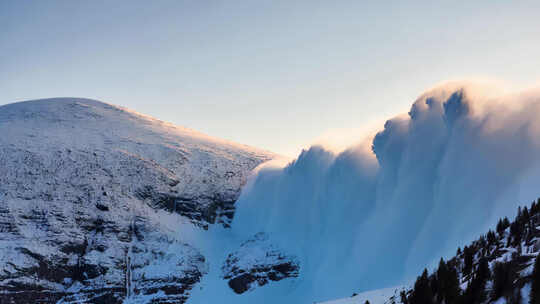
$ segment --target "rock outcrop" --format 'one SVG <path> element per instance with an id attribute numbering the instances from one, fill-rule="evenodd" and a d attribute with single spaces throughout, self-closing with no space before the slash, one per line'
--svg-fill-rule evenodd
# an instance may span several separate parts
<path id="1" fill-rule="evenodd" d="M 266 233 L 258 233 L 251 239 L 243 243 L 238 250 L 228 255 L 227 259 L 222 267 L 223 278 L 228 280 L 228 285 L 235 293 L 240 294 L 255 288 L 259 286 L 263 286 L 272 281 L 279 281 L 285 279 L 298 277 L 300 268 L 299 262 L 295 256 L 285 254 L 276 246 L 271 243 Z"/>

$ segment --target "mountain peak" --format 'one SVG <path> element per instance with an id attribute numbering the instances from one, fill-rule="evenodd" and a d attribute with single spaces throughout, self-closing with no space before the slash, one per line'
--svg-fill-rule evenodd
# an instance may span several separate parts
<path id="1" fill-rule="evenodd" d="M 167 144 L 196 147 L 202 149 L 218 150 L 222 153 L 229 154 L 248 154 L 266 160 L 277 156 L 270 152 L 210 136 L 194 130 L 172 124 L 126 108 L 87 98 L 62 97 L 24 101 L 0 106 L 0 127 L 11 136 L 5 137 L 7 141 L 18 140 L 22 137 L 38 137 L 42 135 L 48 138 L 58 138 L 61 142 L 69 141 L 71 145 L 79 143 L 99 146 L 107 142 L 129 141 L 151 143 L 159 143 L 166 140 Z M 94 142 L 79 142 L 80 138 L 94 138 Z"/>
<path id="2" fill-rule="evenodd" d="M 121 303 L 127 298 L 149 301 L 183 303 L 193 287 L 208 270 L 208 264 L 200 249 L 183 239 L 177 230 L 183 227 L 182 232 L 206 230 L 212 225 L 229 227 L 235 212 L 235 203 L 244 184 L 254 168 L 276 155 L 268 152 L 216 138 L 143 115 L 128 109 L 89 99 L 77 98 L 54 98 L 14 103 L 0 107 L 0 167 L 2 171 L 0 178 L 0 290 L 0 302 L 20 302 L 69 303 L 92 302 Z"/>

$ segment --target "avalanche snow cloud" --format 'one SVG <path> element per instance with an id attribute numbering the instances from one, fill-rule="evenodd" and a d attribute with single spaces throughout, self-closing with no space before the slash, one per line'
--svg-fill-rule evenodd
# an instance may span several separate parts
<path id="1" fill-rule="evenodd" d="M 415 101 L 408 114 L 389 119 L 373 139 L 371 149 L 359 145 L 336 155 L 318 146 L 302 152 L 298 158 L 283 168 L 263 168 L 237 202 L 238 211 L 232 228 L 235 235 L 247 237 L 265 231 L 273 242 L 301 258 L 300 279 L 282 293 L 264 291 L 266 299 L 283 297 L 288 302 L 309 302 L 347 296 L 353 292 L 391 286 L 403 282 L 440 257 L 454 252 L 457 247 L 484 230 L 500 216 L 512 214 L 516 205 L 540 196 L 540 135 L 540 91 L 527 91 L 516 94 L 493 97 L 493 90 L 469 85 L 449 84 L 426 92 Z"/>

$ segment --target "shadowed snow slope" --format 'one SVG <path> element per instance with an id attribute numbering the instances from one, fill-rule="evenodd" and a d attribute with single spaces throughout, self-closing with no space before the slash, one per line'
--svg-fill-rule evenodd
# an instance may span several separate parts
<path id="1" fill-rule="evenodd" d="M 467 85 L 453 84 L 431 90 L 417 99 L 408 114 L 389 120 L 372 141 L 372 150 L 359 146 L 336 155 L 320 147 L 314 147 L 301 153 L 297 159 L 285 167 L 261 170 L 252 185 L 245 189 L 237 204 L 238 211 L 232 229 L 238 235 L 252 235 L 264 231 L 271 241 L 299 259 L 301 280 L 289 288 L 264 294 L 265 303 L 319 301 L 348 296 L 353 292 L 398 285 L 416 275 L 426 266 L 444 256 L 454 252 L 456 248 L 477 235 L 502 215 L 512 214 L 518 202 L 532 200 L 539 195 L 540 161 L 540 95 L 538 91 L 528 91 L 513 95 L 493 96 L 492 91 Z"/>
<path id="2" fill-rule="evenodd" d="M 405 290 L 405 287 L 392 287 L 388 288 L 380 289 L 365 292 L 346 298 L 324 302 L 318 304 L 365 304 L 367 300 L 371 304 L 384 304 L 401 303 L 399 300 L 399 294 L 401 290 Z"/>

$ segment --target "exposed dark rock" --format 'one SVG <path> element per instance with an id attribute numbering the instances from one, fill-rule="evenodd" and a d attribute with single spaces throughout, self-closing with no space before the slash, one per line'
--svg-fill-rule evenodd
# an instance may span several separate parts
<path id="1" fill-rule="evenodd" d="M 3 273 L 0 277 L 0 281 L 4 282 L 1 287 L 0 303 L 55 303 L 60 300 L 64 303 L 122 303 L 128 294 L 127 286 L 132 285 L 134 290 L 131 296 L 150 295 L 151 303 L 183 303 L 188 299 L 189 292 L 205 273 L 205 259 L 195 250 L 185 246 L 178 252 L 178 256 L 167 255 L 167 260 L 153 260 L 165 254 L 154 249 L 149 252 L 143 244 L 141 248 L 134 247 L 127 264 L 120 261 L 112 271 L 120 271 L 122 277 L 117 281 L 103 285 L 103 280 L 110 276 L 108 267 L 104 267 L 84 256 L 84 249 L 86 244 L 70 244 L 63 247 L 62 253 L 77 254 L 78 260 L 74 265 L 70 264 L 67 258 L 61 255 L 55 255 L 47 257 L 25 248 L 17 248 L 20 254 L 35 262 L 32 266 L 23 268 L 12 264 L 15 272 L 9 274 Z M 172 263 L 179 269 L 173 275 L 169 273 L 165 276 L 145 276 L 145 267 L 150 263 Z M 74 286 L 74 282 L 80 287 L 73 290 L 59 288 L 53 286 Z M 26 278 L 30 278 L 36 283 L 28 283 Z M 126 284 L 125 279 L 129 279 L 130 284 Z"/>
<path id="2" fill-rule="evenodd" d="M 222 267 L 223 278 L 227 280 L 230 288 L 236 293 L 241 294 L 258 286 L 263 286 L 267 284 L 271 281 L 279 281 L 283 279 L 298 277 L 299 273 L 299 264 L 295 256 L 286 255 L 278 248 L 269 242 L 268 235 L 259 232 L 254 238 L 243 243 L 238 250 L 228 255 L 227 259 Z M 259 252 L 259 255 L 254 254 Z"/>
<path id="3" fill-rule="evenodd" d="M 17 248 L 21 253 L 30 257 L 37 262 L 37 266 L 19 269 L 26 274 L 40 279 L 44 279 L 51 282 L 60 283 L 64 282 L 65 279 L 70 279 L 76 281 L 83 282 L 88 279 L 93 279 L 107 272 L 107 268 L 95 264 L 89 263 L 84 259 L 80 255 L 75 265 L 69 265 L 67 258 L 55 256 L 51 259 L 49 259 L 39 254 L 33 252 L 25 248 Z"/>
<path id="4" fill-rule="evenodd" d="M 232 198 L 226 199 L 227 198 L 200 196 L 195 198 L 188 198 L 179 196 L 169 193 L 160 193 L 151 186 L 146 186 L 135 191 L 135 196 L 142 200 L 146 201 L 152 208 L 163 209 L 180 214 L 190 219 L 194 224 L 207 230 L 209 224 L 221 224 L 226 228 L 230 227 L 231 222 L 234 216 L 235 209 L 234 204 L 236 200 Z"/>
<path id="5" fill-rule="evenodd" d="M 102 211 L 109 211 L 109 207 L 103 204 L 99 203 L 97 203 L 96 206 L 96 208 Z"/>
<path id="6" fill-rule="evenodd" d="M 247 291 L 252 287 L 252 283 L 256 282 L 260 286 L 266 285 L 269 281 L 279 281 L 283 279 L 298 276 L 298 265 L 290 262 L 262 267 L 257 267 L 249 269 L 249 273 L 244 273 L 240 270 L 236 272 L 237 276 L 234 276 L 234 272 L 230 275 L 224 276 L 225 279 L 230 279 L 228 282 L 229 287 L 236 293 L 241 294 Z"/>

